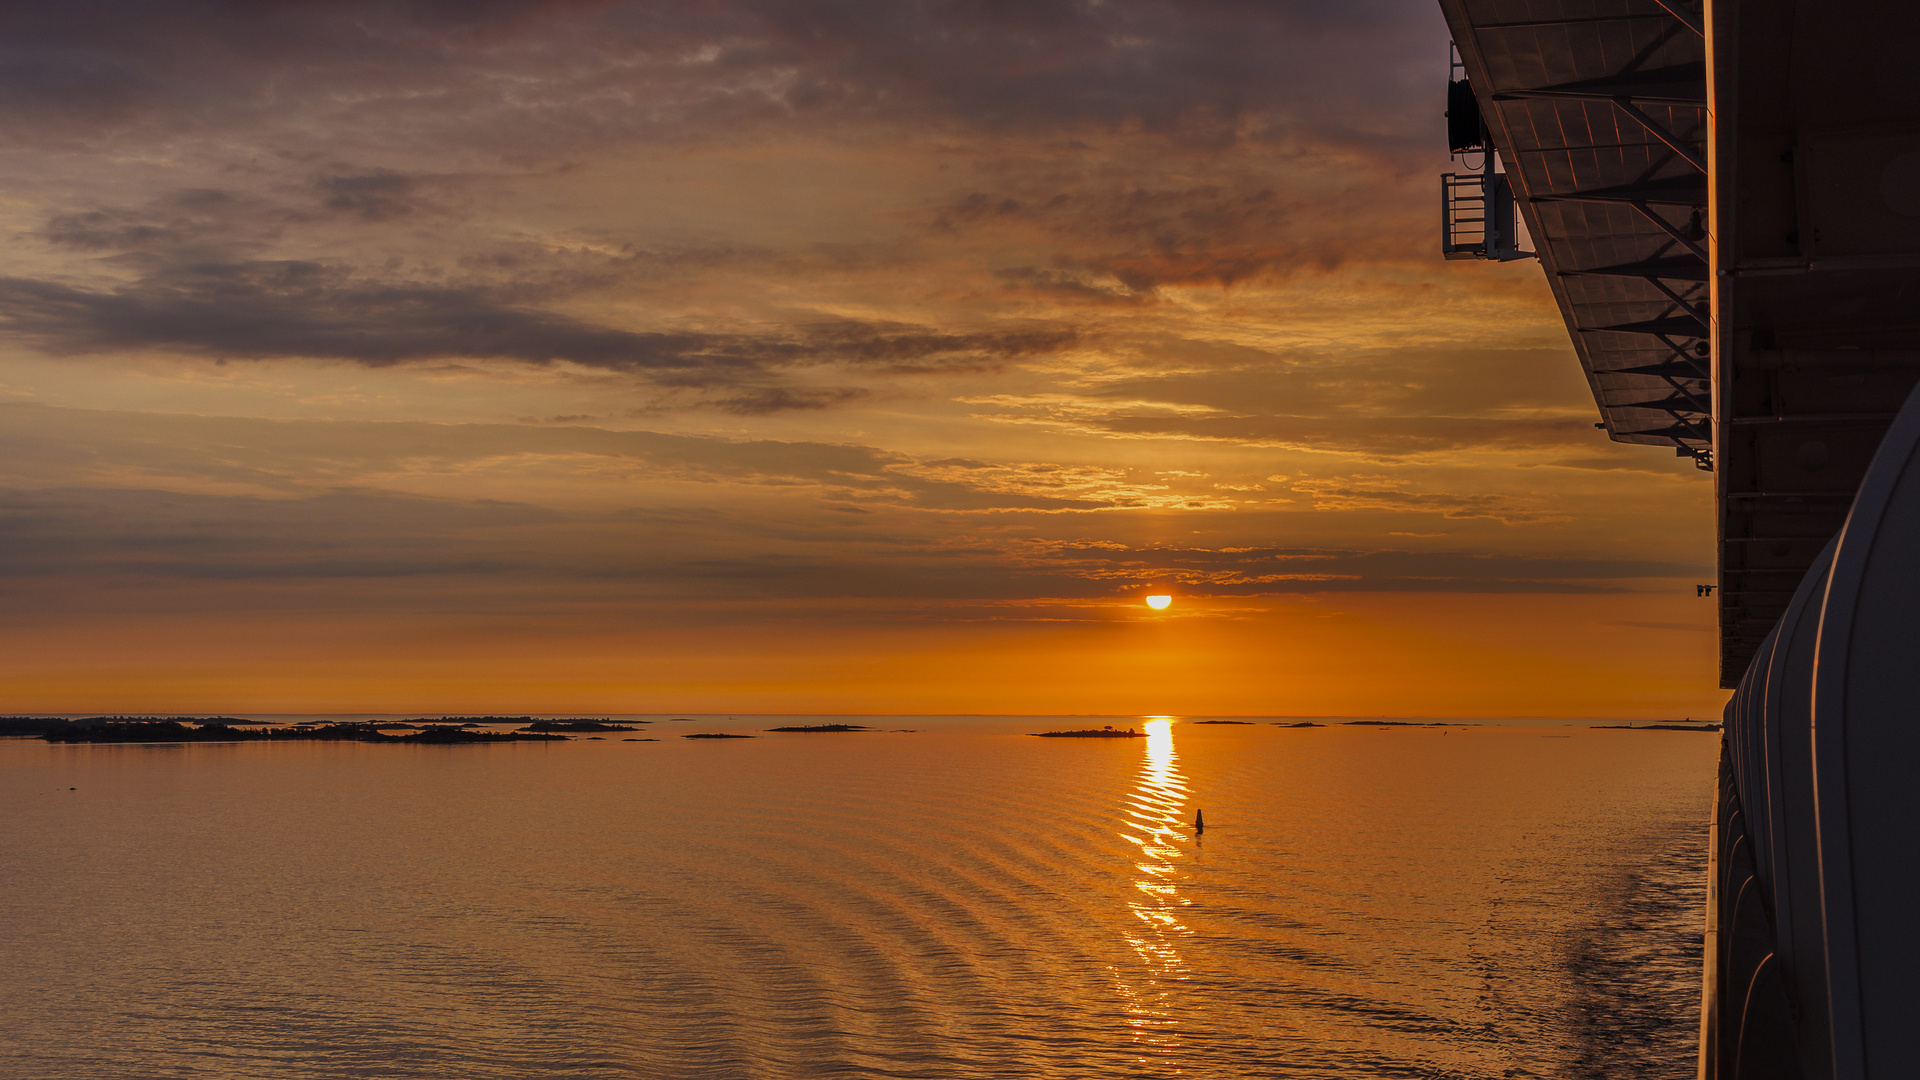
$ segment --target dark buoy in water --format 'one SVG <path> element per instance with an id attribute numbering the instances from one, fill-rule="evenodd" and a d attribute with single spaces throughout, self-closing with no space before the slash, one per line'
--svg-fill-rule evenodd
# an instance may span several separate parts
<path id="1" fill-rule="evenodd" d="M 1203 833 L 1205 828 L 1203 811 L 1196 809 L 1196 813 L 1194 825 L 1194 829 L 1196 833 Z"/>

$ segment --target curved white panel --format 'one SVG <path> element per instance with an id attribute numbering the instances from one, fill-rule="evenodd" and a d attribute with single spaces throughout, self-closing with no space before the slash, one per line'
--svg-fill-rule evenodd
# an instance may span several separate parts
<path id="1" fill-rule="evenodd" d="M 1913 1077 L 1920 1064 L 1920 460 L 1920 394 L 1909 397 L 1867 472 L 1835 551 L 1818 633 L 1812 699 L 1817 819 L 1835 1079 Z"/>
<path id="2" fill-rule="evenodd" d="M 1766 757 L 1770 831 L 1766 840 L 1777 942 L 1775 951 L 1788 992 L 1797 1007 L 1796 1039 L 1808 1078 L 1825 1076 L 1829 1067 L 1827 981 L 1822 926 L 1820 874 L 1814 810 L 1815 796 L 1811 704 L 1813 673 L 1821 607 L 1838 539 L 1829 542 L 1811 566 L 1777 627 L 1769 650 L 1760 655 L 1766 662 L 1763 683 L 1755 688 L 1765 720 L 1764 753 Z"/>

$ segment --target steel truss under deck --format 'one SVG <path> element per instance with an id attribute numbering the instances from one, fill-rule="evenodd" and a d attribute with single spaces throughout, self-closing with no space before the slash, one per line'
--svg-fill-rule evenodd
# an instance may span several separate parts
<path id="1" fill-rule="evenodd" d="M 1911 46 L 1920 30 L 1920 6 L 1880 0 L 1819 12 L 1782 2 L 1712 2 L 1708 11 L 1673 0 L 1441 0 L 1463 68 L 1599 408 L 1603 426 L 1615 441 L 1669 446 L 1717 474 L 1722 686 L 1735 686 L 1823 545 L 1838 530 L 1894 412 L 1920 376 L 1920 129 Z M 1862 60 L 1876 45 L 1888 58 Z"/>

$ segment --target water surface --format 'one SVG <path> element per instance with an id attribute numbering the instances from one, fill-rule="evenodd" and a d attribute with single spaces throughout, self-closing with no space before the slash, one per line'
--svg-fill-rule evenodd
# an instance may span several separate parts
<path id="1" fill-rule="evenodd" d="M 0 740 L 0 953 L 8 1022 L 0 1030 L 0 1075 L 26 1077 L 661 1077 L 1692 1077 L 1705 842 L 1716 738 L 1696 733 L 1513 727 L 1289 727 L 1152 721 L 1144 740 L 1040 740 L 1021 735 L 1084 721 L 898 718 L 854 720 L 902 732 L 766 735 L 754 740 L 680 740 L 688 730 L 753 732 L 781 721 L 649 725 L 658 740 L 441 747 L 346 744 L 115 746 Z"/>

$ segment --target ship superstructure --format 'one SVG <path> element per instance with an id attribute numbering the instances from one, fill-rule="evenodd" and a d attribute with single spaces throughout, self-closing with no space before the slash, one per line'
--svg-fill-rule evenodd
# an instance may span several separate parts
<path id="1" fill-rule="evenodd" d="M 1822 5 L 1769 0 L 1440 0 L 1457 49 L 1447 128 L 1462 169 L 1442 179 L 1442 251 L 1448 258 L 1539 259 L 1612 440 L 1666 447 L 1712 472 L 1717 498 L 1721 686 L 1731 688 L 1714 830 L 1700 1076 L 1709 1080 L 1790 1077 L 1818 1080 L 1920 1075 L 1920 994 L 1906 967 L 1920 960 L 1920 809 L 1908 790 L 1920 764 L 1920 472 L 1920 403 L 1909 399 L 1920 373 L 1920 4 L 1882 0 Z"/>

